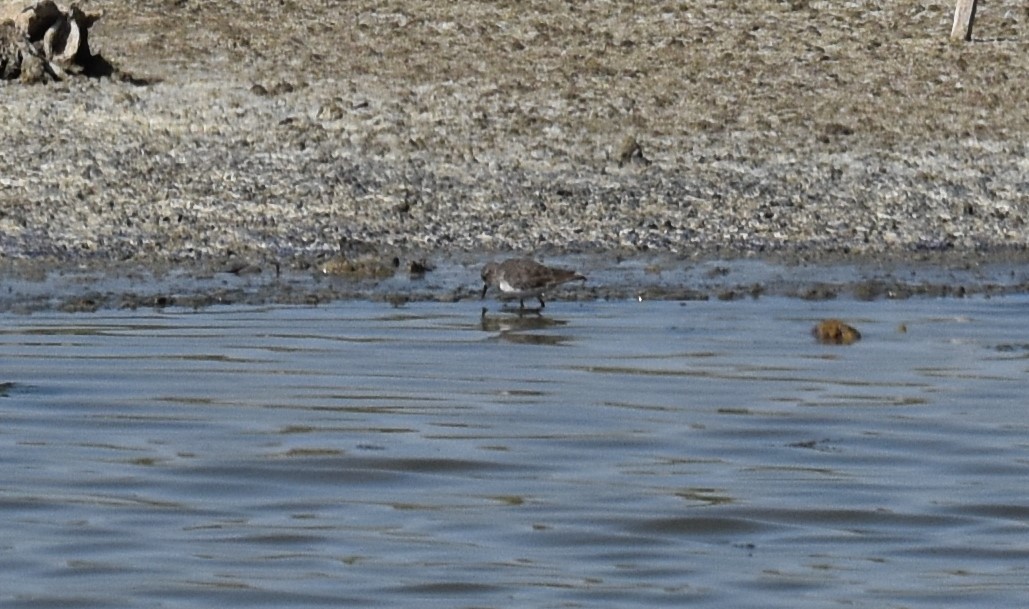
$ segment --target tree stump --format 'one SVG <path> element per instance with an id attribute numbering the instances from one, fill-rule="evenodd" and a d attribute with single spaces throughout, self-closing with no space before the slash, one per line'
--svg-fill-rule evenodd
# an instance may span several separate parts
<path id="1" fill-rule="evenodd" d="M 62 80 L 76 74 L 95 76 L 111 75 L 113 67 L 100 57 L 89 52 L 88 30 L 103 13 L 85 13 L 75 5 L 68 7 L 49 0 L 8 0 L 0 5 L 0 78 L 36 82 L 44 80 Z"/>

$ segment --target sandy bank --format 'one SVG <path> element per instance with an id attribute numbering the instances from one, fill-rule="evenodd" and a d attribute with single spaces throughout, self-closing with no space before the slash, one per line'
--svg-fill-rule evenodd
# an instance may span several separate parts
<path id="1" fill-rule="evenodd" d="M 750 257 L 812 261 L 935 258 L 1023 262 L 1029 240 L 1029 89 L 1015 83 L 1029 69 L 1025 35 L 1029 12 L 1018 0 L 991 3 L 981 10 L 974 44 L 949 43 L 950 3 L 696 2 L 619 3 L 358 1 L 334 9 L 315 2 L 155 2 L 143 6 L 120 0 L 102 3 L 106 14 L 91 34 L 92 47 L 149 85 L 95 79 L 34 87 L 0 83 L 5 106 L 0 132 L 0 261 L 8 268 L 103 268 L 115 263 L 148 270 L 191 269 L 196 276 L 222 265 L 250 264 L 305 273 L 336 254 L 444 260 L 459 263 L 499 251 L 608 257 L 677 256 L 690 260 Z"/>

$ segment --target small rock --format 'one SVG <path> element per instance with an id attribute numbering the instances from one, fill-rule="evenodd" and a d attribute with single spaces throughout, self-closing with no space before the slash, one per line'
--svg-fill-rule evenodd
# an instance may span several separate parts
<path id="1" fill-rule="evenodd" d="M 634 136 L 629 135 L 624 139 L 619 149 L 618 155 L 618 165 L 621 167 L 629 163 L 636 163 L 648 165 L 652 162 L 646 158 L 643 153 L 642 147 Z"/>
<path id="2" fill-rule="evenodd" d="M 412 278 L 419 278 L 424 276 L 425 274 L 434 270 L 434 266 L 428 263 L 425 259 L 415 261 L 411 261 L 409 265 L 409 273 Z"/>

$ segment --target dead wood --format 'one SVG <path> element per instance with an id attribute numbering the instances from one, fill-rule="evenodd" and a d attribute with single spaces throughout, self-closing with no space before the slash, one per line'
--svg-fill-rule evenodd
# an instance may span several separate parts
<path id="1" fill-rule="evenodd" d="M 37 82 L 51 80 L 63 80 L 73 75 L 108 76 L 114 73 L 113 65 L 89 50 L 88 29 L 102 16 L 102 12 L 86 13 L 74 4 L 68 6 L 49 0 L 8 0 L 0 6 L 0 79 L 19 79 L 23 82 Z"/>

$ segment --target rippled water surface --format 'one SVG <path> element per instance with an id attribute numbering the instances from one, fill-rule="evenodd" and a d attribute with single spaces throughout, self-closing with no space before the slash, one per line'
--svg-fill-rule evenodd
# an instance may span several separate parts
<path id="1" fill-rule="evenodd" d="M 1029 596 L 1029 330 L 1029 299 L 1015 298 L 815 303 L 777 298 L 730 302 L 552 302 L 543 317 L 479 312 L 478 303 L 418 304 L 399 309 L 360 301 L 320 307 L 223 308 L 0 317 L 0 606 L 6 607 L 758 607 L 1025 607 Z M 808 332 L 814 320 L 842 316 L 863 331 L 864 339 L 848 348 L 815 344 Z"/>

